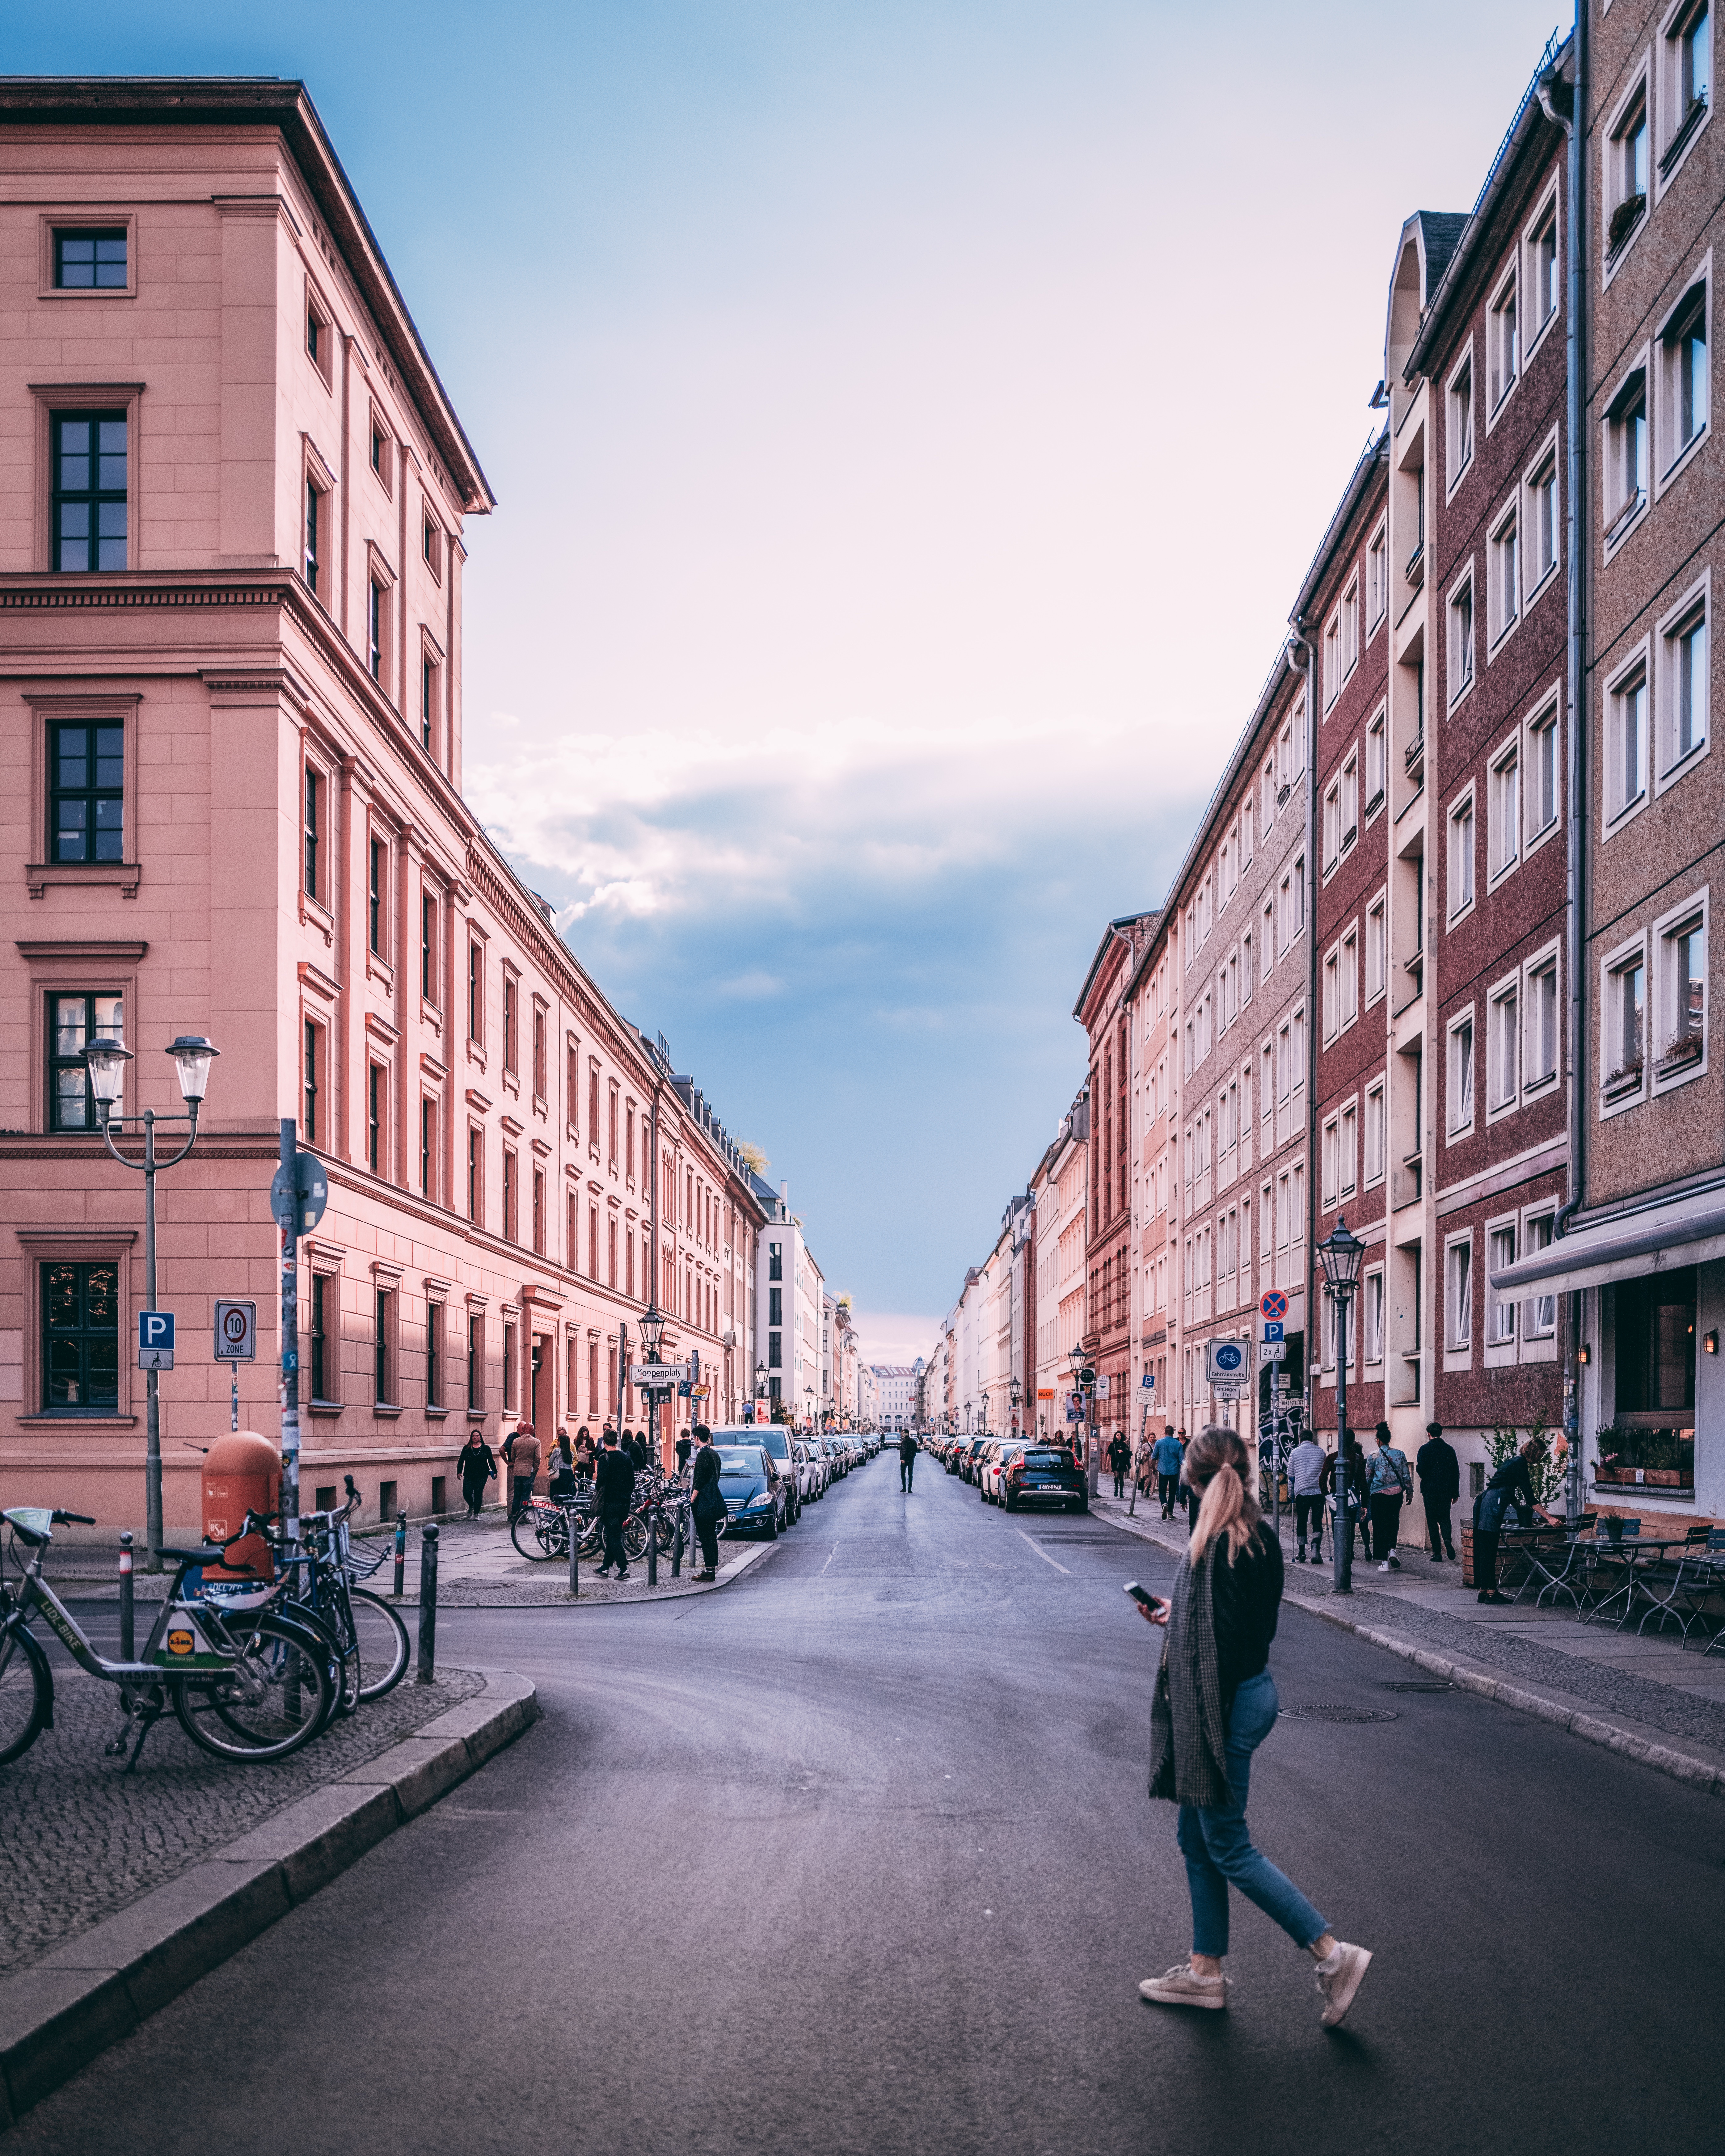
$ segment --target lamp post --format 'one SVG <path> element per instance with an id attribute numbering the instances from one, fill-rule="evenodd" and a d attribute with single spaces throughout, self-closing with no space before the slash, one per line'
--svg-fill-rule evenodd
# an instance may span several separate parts
<path id="1" fill-rule="evenodd" d="M 805 1410 L 805 1428 L 812 1432 L 814 1426 L 814 1393 L 812 1386 L 804 1386 L 804 1397 L 808 1405 Z"/>
<path id="2" fill-rule="evenodd" d="M 1017 1434 L 1019 1425 L 1019 1410 L 1023 1403 L 1024 1393 L 1021 1381 L 1015 1375 L 1010 1381 L 1009 1395 L 1012 1414 L 1012 1424 L 1014 1434 Z"/>
<path id="3" fill-rule="evenodd" d="M 1348 1310 L 1357 1285 L 1365 1245 L 1348 1230 L 1343 1216 L 1338 1214 L 1336 1228 L 1316 1249 L 1323 1270 L 1326 1291 L 1334 1304 L 1337 1345 L 1337 1451 L 1334 1477 L 1337 1507 L 1332 1529 L 1334 1592 L 1351 1594 L 1352 1530 L 1347 1511 L 1348 1493 L 1345 1480 L 1345 1445 L 1347 1429 Z"/>
<path id="4" fill-rule="evenodd" d="M 119 1113 L 123 1095 L 125 1065 L 133 1058 L 118 1038 L 101 1037 L 90 1042 L 83 1052 L 102 1132 L 109 1152 L 120 1163 L 144 1173 L 146 1201 L 146 1294 L 148 1308 L 156 1309 L 157 1295 L 155 1182 L 157 1173 L 184 1159 L 196 1142 L 199 1108 L 207 1089 L 210 1065 L 218 1052 L 205 1037 L 181 1035 L 165 1050 L 174 1061 L 187 1115 L 159 1116 L 148 1108 L 138 1117 Z M 157 1574 L 162 1570 L 162 1480 L 157 1370 L 146 1372 L 146 1571 Z M 186 1141 L 170 1158 L 158 1160 L 154 1142 L 157 1122 L 187 1124 Z M 114 1132 L 135 1125 L 142 1129 L 145 1155 L 141 1162 L 130 1159 L 115 1146 Z"/>
<path id="5" fill-rule="evenodd" d="M 656 1367 L 661 1361 L 660 1349 L 668 1318 L 650 1301 L 640 1320 L 640 1330 L 649 1365 Z M 662 1468 L 657 1421 L 660 1387 L 651 1383 L 647 1389 L 649 1433 L 649 1453 Z"/>

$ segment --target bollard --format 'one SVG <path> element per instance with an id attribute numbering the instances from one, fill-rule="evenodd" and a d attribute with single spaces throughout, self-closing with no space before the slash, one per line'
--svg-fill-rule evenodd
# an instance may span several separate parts
<path id="1" fill-rule="evenodd" d="M 419 1589 L 417 1682 L 428 1684 L 434 1681 L 439 1528 L 435 1523 L 429 1523 L 422 1529 L 422 1554 Z"/>
<path id="2" fill-rule="evenodd" d="M 569 1537 L 568 1568 L 568 1592 L 572 1596 L 579 1596 L 579 1551 L 582 1535 L 582 1522 L 580 1515 L 572 1508 L 566 1512 Z"/>
<path id="3" fill-rule="evenodd" d="M 647 1556 L 648 1584 L 650 1589 L 657 1586 L 658 1581 L 657 1560 L 658 1556 L 656 1528 L 658 1514 L 656 1506 L 649 1506 L 646 1516 L 646 1522 L 648 1532 Z"/>
<path id="4" fill-rule="evenodd" d="M 131 1531 L 122 1531 L 120 1537 L 119 1573 L 120 1577 L 120 1660 L 130 1663 L 135 1660 L 133 1536 Z"/>
<path id="5" fill-rule="evenodd" d="M 672 1554 L 672 1576 L 675 1580 L 680 1578 L 681 1563 L 685 1548 L 685 1539 L 682 1507 L 679 1506 Z"/>
<path id="6" fill-rule="evenodd" d="M 394 1562 L 393 1596 L 398 1601 L 403 1596 L 407 1528 L 407 1517 L 404 1508 L 398 1511 L 394 1542 Z"/>

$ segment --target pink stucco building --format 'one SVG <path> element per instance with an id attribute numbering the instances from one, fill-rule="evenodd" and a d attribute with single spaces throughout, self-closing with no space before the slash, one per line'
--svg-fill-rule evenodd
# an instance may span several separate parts
<path id="1" fill-rule="evenodd" d="M 330 1208 L 300 1257 L 304 1502 L 356 1475 L 368 1514 L 454 1503 L 453 1460 L 469 1429 L 644 1420 L 617 1360 L 652 1291 L 715 1383 L 708 1413 L 735 1419 L 752 1386 L 754 1239 L 763 1217 L 737 1151 L 701 1094 L 592 982 L 462 800 L 461 597 L 464 520 L 494 506 L 482 471 L 306 95 L 291 82 L 112 80 L 0 84 L 0 871 L 9 893 L 0 971 L 0 1503 L 49 1501 L 96 1513 L 103 1532 L 142 1523 L 143 1406 L 132 1344 L 143 1291 L 141 1181 L 105 1156 L 76 1056 L 90 1029 L 124 1029 L 129 1110 L 181 1106 L 165 1045 L 177 1033 L 207 1033 L 219 1050 L 197 1152 L 158 1183 L 162 1303 L 179 1321 L 178 1366 L 161 1381 L 168 1533 L 198 1519 L 197 1453 L 228 1421 L 227 1373 L 210 1359 L 214 1299 L 256 1299 L 259 1359 L 241 1373 L 243 1423 L 277 1430 L 275 1236 L 267 1204 L 281 1116 L 327 1165 Z"/>

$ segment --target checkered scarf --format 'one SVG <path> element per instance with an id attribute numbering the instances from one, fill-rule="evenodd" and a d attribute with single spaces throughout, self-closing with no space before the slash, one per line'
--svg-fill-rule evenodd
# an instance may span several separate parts
<path id="1" fill-rule="evenodd" d="M 1218 1542 L 1213 1538 L 1194 1567 L 1189 1553 L 1177 1572 L 1153 1710 L 1153 1756 L 1149 1786 L 1150 1796 L 1207 1810 L 1224 1804 L 1228 1798 L 1225 1763 L 1226 1725 L 1222 1704 L 1214 1609 L 1214 1573 Z"/>

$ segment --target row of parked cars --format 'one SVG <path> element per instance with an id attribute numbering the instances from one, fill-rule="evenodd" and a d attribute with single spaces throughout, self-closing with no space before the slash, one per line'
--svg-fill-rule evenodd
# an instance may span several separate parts
<path id="1" fill-rule="evenodd" d="M 993 1436 L 934 1436 L 925 1445 L 943 1461 L 947 1472 L 975 1486 L 983 1502 L 1013 1510 L 1029 1505 L 1045 1505 L 1081 1512 L 1088 1510 L 1088 1484 L 1071 1449 L 1023 1435 Z"/>
<path id="2" fill-rule="evenodd" d="M 757 1532 L 771 1540 L 795 1523 L 806 1503 L 820 1501 L 832 1485 L 880 1450 L 880 1433 L 858 1431 L 819 1435 L 796 1435 L 785 1424 L 768 1423 L 713 1428 L 711 1437 L 721 1458 L 721 1489 L 727 1507 L 726 1533 Z"/>

